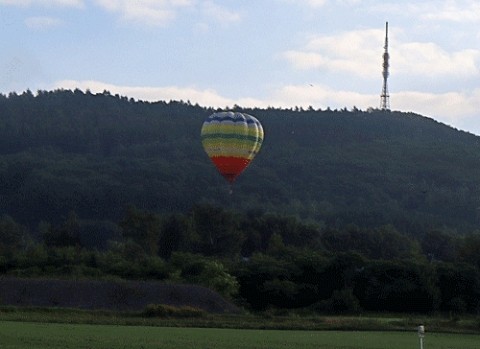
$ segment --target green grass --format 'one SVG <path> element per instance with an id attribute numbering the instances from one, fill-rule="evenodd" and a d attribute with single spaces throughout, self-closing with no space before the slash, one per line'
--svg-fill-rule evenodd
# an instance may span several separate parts
<path id="1" fill-rule="evenodd" d="M 290 348 L 299 349 L 321 348 L 326 349 L 396 349 L 419 348 L 419 341 L 415 332 L 329 331 L 291 331 L 269 330 L 247 330 L 199 328 L 172 328 L 144 326 L 132 326 L 65 324 L 0 321 L 0 341 L 2 349 L 124 349 L 132 348 L 141 349 L 194 349 L 270 349 L 274 348 L 286 349 Z M 425 339 L 425 349 L 478 349 L 480 345 L 480 335 L 445 334 L 429 333 Z"/>
<path id="2" fill-rule="evenodd" d="M 369 314 L 354 316 L 331 316 L 288 314 L 281 315 L 272 313 L 254 314 L 211 314 L 203 313 L 187 317 L 181 316 L 176 312 L 163 316 L 142 312 L 119 312 L 104 310 L 85 310 L 62 308 L 49 308 L 0 306 L 0 321 L 9 321 L 74 324 L 146 326 L 161 327 L 185 327 L 239 329 L 301 330 L 310 330 L 319 331 L 323 330 L 362 331 L 414 331 L 419 324 L 424 324 L 429 332 L 458 333 L 480 334 L 480 318 L 471 316 L 456 318 L 401 314 Z"/>

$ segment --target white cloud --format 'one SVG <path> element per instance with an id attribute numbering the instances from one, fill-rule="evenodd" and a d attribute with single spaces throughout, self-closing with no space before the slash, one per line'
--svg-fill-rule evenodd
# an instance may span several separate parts
<path id="1" fill-rule="evenodd" d="M 411 43 L 402 43 L 391 48 L 391 56 L 394 61 L 392 64 L 392 71 L 398 71 L 406 74 L 418 76 L 435 76 L 440 77 L 447 76 L 454 77 L 479 75 L 479 67 L 480 51 L 472 49 L 450 52 L 446 51 L 434 43 L 423 43 L 413 42 Z"/>
<path id="2" fill-rule="evenodd" d="M 67 7 L 77 7 L 79 8 L 84 6 L 84 0 L 0 0 L 0 5 L 13 5 L 17 6 L 28 7 L 36 5 L 37 6 L 54 7 L 58 6 Z"/>
<path id="3" fill-rule="evenodd" d="M 331 36 L 316 36 L 309 39 L 303 50 L 293 50 L 284 52 L 284 57 L 291 62 L 294 67 L 300 69 L 323 69 L 333 71 L 342 71 L 365 77 L 374 74 L 378 74 L 379 67 L 381 62 L 384 32 L 381 30 L 370 29 L 364 30 L 349 32 Z"/>
<path id="4" fill-rule="evenodd" d="M 379 96 L 366 95 L 355 92 L 335 90 L 325 86 L 300 86 L 292 85 L 284 86 L 273 92 L 272 96 L 262 100 L 254 97 L 248 97 L 230 98 L 223 96 L 213 89 L 201 89 L 194 87 L 181 87 L 177 86 L 159 87 L 121 86 L 92 80 L 86 81 L 64 80 L 54 83 L 53 89 L 57 88 L 89 90 L 93 93 L 101 93 L 106 90 L 113 94 L 117 94 L 128 97 L 152 102 L 162 100 L 181 100 L 204 106 L 219 107 L 232 106 L 236 104 L 245 107 L 265 107 L 272 106 L 277 107 L 312 106 L 325 108 L 329 106 L 333 108 L 341 108 L 345 106 L 364 108 L 379 104 Z"/>
<path id="5" fill-rule="evenodd" d="M 183 7 L 193 6 L 195 2 L 194 0 L 139 0 L 135 1 L 129 0 L 96 0 L 96 3 L 108 11 L 120 14 L 121 17 L 125 20 L 149 25 L 156 26 L 164 26 L 175 18 L 177 9 Z"/>
<path id="6" fill-rule="evenodd" d="M 430 20 L 442 21 L 463 22 L 480 22 L 480 3 L 477 1 L 445 1 L 440 5 L 436 2 L 431 6 L 429 12 L 422 12 L 421 15 L 422 18 Z"/>
<path id="7" fill-rule="evenodd" d="M 238 22 L 242 19 L 240 13 L 232 11 L 224 7 L 220 6 L 216 4 L 212 1 L 203 1 L 202 5 L 204 13 L 209 17 L 214 19 L 222 23 L 227 24 L 234 22 Z"/>
<path id="8" fill-rule="evenodd" d="M 202 90 L 194 87 L 180 87 L 176 86 L 162 87 L 121 86 L 92 80 L 86 81 L 64 80 L 55 83 L 54 88 L 59 88 L 72 89 L 78 88 L 82 90 L 89 90 L 93 93 L 100 93 L 106 90 L 113 94 L 117 94 L 128 97 L 152 102 L 162 100 L 168 101 L 171 100 L 177 100 L 190 101 L 201 105 L 218 107 L 228 105 L 233 105 L 234 101 L 218 94 L 215 90 L 209 89 Z"/>
<path id="9" fill-rule="evenodd" d="M 324 6 L 327 2 L 327 0 L 306 0 L 307 4 L 312 7 L 320 7 Z"/>
<path id="10" fill-rule="evenodd" d="M 480 22 L 480 3 L 476 0 L 431 0 L 429 1 L 385 1 L 381 3 L 375 3 L 371 9 L 372 11 L 390 14 L 399 14 L 412 18 L 412 16 L 422 20 L 433 21 L 462 22 Z"/>
<path id="11" fill-rule="evenodd" d="M 328 0 L 277 0 L 280 2 L 285 2 L 297 5 L 305 5 L 310 8 L 320 8 L 324 6 L 328 3 Z M 354 1 L 356 0 L 352 0 Z"/>
<path id="12" fill-rule="evenodd" d="M 463 120 L 478 114 L 478 100 L 480 100 L 480 89 L 476 89 L 471 91 L 453 92 L 442 93 L 438 94 L 409 91 L 396 93 L 391 96 L 394 102 L 392 102 L 396 107 L 396 109 L 407 111 L 414 111 L 422 115 L 430 116 L 438 120 L 451 125 L 457 125 L 462 124 Z"/>
<path id="13" fill-rule="evenodd" d="M 372 77 L 377 78 L 378 73 L 381 69 L 385 31 L 381 30 L 366 29 L 329 36 L 317 36 L 309 39 L 303 49 L 286 51 L 282 55 L 297 69 L 321 69 L 336 72 L 346 72 L 363 78 Z M 480 74 L 480 50 L 474 49 L 467 49 L 458 51 L 448 52 L 434 43 L 408 42 L 397 42 L 397 36 L 390 31 L 389 37 L 390 41 L 390 64 L 392 73 L 401 73 L 407 76 L 424 77 L 457 77 L 474 76 Z"/>
<path id="14" fill-rule="evenodd" d="M 270 106 L 289 108 L 297 106 L 306 108 L 310 107 L 326 109 L 326 108 L 337 109 L 356 107 L 364 111 L 370 107 L 378 108 L 380 104 L 380 94 L 364 94 L 347 90 L 338 90 L 322 85 L 288 85 L 279 87 L 268 97 L 261 99 L 250 97 L 229 98 L 212 89 L 203 89 L 195 87 L 181 87 L 177 86 L 159 87 L 122 86 L 96 81 L 86 81 L 64 80 L 54 84 L 53 89 L 59 88 L 72 89 L 78 88 L 84 91 L 88 89 L 93 93 L 101 93 L 106 90 L 113 94 L 117 94 L 131 98 L 148 101 L 163 101 L 178 100 L 189 101 L 193 104 L 197 103 L 202 106 L 223 108 L 237 105 L 245 107 L 254 107 L 265 108 Z M 466 129 L 468 123 L 468 129 L 480 131 L 480 122 L 474 118 L 478 113 L 478 100 L 480 100 L 480 88 L 472 91 L 440 93 L 440 94 L 411 91 L 404 91 L 391 94 L 391 102 L 393 109 L 408 112 L 413 112 L 433 118 L 439 121 L 460 129 Z"/>
<path id="15" fill-rule="evenodd" d="M 328 66 L 328 59 L 323 56 L 322 54 L 313 52 L 307 52 L 291 50 L 292 51 L 287 51 L 283 53 L 284 58 L 290 61 L 295 68 L 300 69 L 314 69 L 323 67 Z"/>
<path id="16" fill-rule="evenodd" d="M 29 28 L 34 29 L 47 29 L 53 27 L 59 26 L 59 25 L 63 24 L 63 21 L 59 19 L 51 17 L 46 17 L 40 16 L 42 17 L 30 17 L 25 20 L 25 23 Z"/>
<path id="17" fill-rule="evenodd" d="M 316 9 L 317 8 L 321 8 L 325 6 L 330 3 L 345 5 L 349 6 L 359 4 L 365 0 L 279 0 L 279 1 L 292 3 L 295 4 L 306 5 L 307 7 Z"/>
<path id="18" fill-rule="evenodd" d="M 240 21 L 242 17 L 240 12 L 233 11 L 210 0 L 139 0 L 135 1 L 129 0 L 95 0 L 97 4 L 106 10 L 117 14 L 127 21 L 154 26 L 163 26 L 168 24 L 174 20 L 182 9 L 194 9 L 208 18 L 226 24 Z"/>
<path id="19" fill-rule="evenodd" d="M 350 107 L 356 106 L 361 109 L 366 109 L 369 107 L 376 107 L 380 101 L 379 96 L 359 93 L 358 92 L 342 90 L 336 90 L 323 85 L 289 85 L 283 87 L 276 92 L 275 99 L 282 102 L 280 103 L 284 106 L 299 106 L 306 107 L 311 106 L 315 108 L 325 108 L 329 107 L 333 109 L 337 108 Z"/>
<path id="20" fill-rule="evenodd" d="M 431 117 L 438 121 L 460 129 L 468 129 L 480 134 L 480 120 L 478 120 L 478 102 L 480 98 L 480 88 L 472 91 L 450 92 L 436 94 L 413 91 L 403 91 L 391 94 L 391 103 L 394 110 L 417 113 L 421 115 Z M 317 85 L 311 86 L 297 85 L 283 86 L 276 92 L 273 105 L 286 107 L 298 105 L 305 108 L 311 106 L 324 109 L 328 107 L 333 109 L 350 108 L 354 106 L 365 111 L 368 107 L 378 108 L 380 104 L 380 96 L 375 94 L 363 94 L 353 91 L 332 89 L 326 86 Z"/>

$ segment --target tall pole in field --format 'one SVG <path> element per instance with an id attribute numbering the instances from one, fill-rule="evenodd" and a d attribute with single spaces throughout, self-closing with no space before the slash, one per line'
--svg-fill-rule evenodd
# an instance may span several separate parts
<path id="1" fill-rule="evenodd" d="M 424 348 L 423 344 L 423 340 L 425 335 L 425 329 L 423 325 L 419 325 L 421 326 L 418 326 L 418 334 L 420 342 L 420 349 L 422 349 Z"/>

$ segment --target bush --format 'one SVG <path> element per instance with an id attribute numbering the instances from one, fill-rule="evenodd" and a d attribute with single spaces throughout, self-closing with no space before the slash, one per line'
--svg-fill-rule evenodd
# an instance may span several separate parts
<path id="1" fill-rule="evenodd" d="M 467 309 L 467 305 L 465 301 L 465 300 L 460 297 L 455 297 L 448 302 L 448 307 L 450 311 L 450 314 L 455 315 L 463 314 L 466 313 Z"/>
<path id="2" fill-rule="evenodd" d="M 144 312 L 143 310 L 143 315 L 147 317 L 173 317 L 182 318 L 197 317 L 201 317 L 206 315 L 205 311 L 201 309 L 189 306 L 185 306 L 177 307 L 168 305 L 160 304 L 150 304 L 146 306 Z"/>
<path id="3" fill-rule="evenodd" d="M 322 313 L 333 313 L 337 314 L 354 313 L 358 313 L 361 309 L 358 300 L 350 289 L 345 289 L 341 290 L 335 290 L 330 298 L 326 300 L 321 301 L 313 305 L 312 307 L 314 311 Z"/>
<path id="4" fill-rule="evenodd" d="M 172 254 L 171 261 L 171 266 L 180 271 L 180 275 L 183 280 L 187 282 L 201 285 L 211 289 L 219 293 L 224 297 L 231 298 L 238 294 L 239 284 L 236 278 L 230 274 L 225 266 L 221 262 L 209 259 L 199 255 L 195 255 L 187 253 L 176 253 L 178 252 Z"/>

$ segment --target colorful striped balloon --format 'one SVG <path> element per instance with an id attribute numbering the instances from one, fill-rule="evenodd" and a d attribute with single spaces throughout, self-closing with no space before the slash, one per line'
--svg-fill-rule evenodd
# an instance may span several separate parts
<path id="1" fill-rule="evenodd" d="M 233 183 L 239 174 L 244 170 L 259 151 L 263 141 L 264 136 L 263 129 L 259 121 L 253 116 L 244 113 L 232 112 L 219 112 L 211 115 L 203 124 L 201 131 L 201 137 L 203 146 L 206 152 L 220 173 L 228 182 Z"/>

